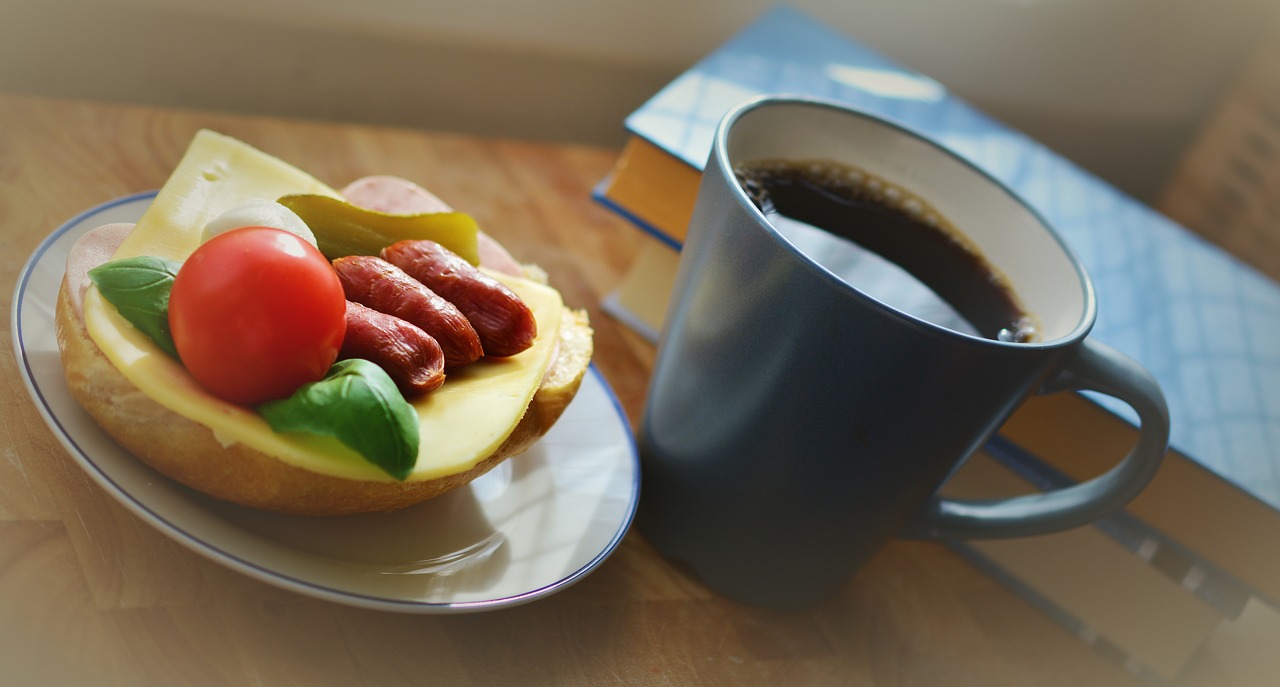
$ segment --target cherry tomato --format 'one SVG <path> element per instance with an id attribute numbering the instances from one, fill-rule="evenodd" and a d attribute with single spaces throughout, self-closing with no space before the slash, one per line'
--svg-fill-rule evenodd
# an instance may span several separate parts
<path id="1" fill-rule="evenodd" d="M 306 241 L 283 230 L 266 227 L 244 227 L 212 237 L 193 252 L 178 271 L 171 291 L 168 317 L 173 340 L 183 365 L 198 383 L 223 400 L 247 406 L 289 396 L 300 386 L 324 376 L 338 355 L 345 332 L 345 298 L 341 284 L 326 258 Z"/>

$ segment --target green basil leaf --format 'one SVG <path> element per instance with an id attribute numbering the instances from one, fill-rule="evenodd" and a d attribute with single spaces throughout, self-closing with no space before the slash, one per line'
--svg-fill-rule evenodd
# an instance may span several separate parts
<path id="1" fill-rule="evenodd" d="M 337 362 L 323 379 L 301 386 L 291 397 L 259 405 L 258 410 L 276 432 L 294 431 L 334 437 L 398 480 L 406 479 L 416 464 L 419 442 L 419 420 L 416 411 L 403 397 L 387 373 L 374 363 L 361 359 L 349 359 Z"/>
<path id="2" fill-rule="evenodd" d="M 149 337 L 162 349 L 174 358 L 178 357 L 169 328 L 168 319 L 168 305 L 173 282 L 181 263 L 173 260 L 151 256 L 139 256 L 109 262 L 89 270 L 88 275 L 104 298 L 115 307 L 124 318 Z"/>

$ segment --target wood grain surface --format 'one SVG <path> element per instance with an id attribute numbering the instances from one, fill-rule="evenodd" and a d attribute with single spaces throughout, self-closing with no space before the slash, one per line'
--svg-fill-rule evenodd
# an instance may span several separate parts
<path id="1" fill-rule="evenodd" d="M 281 590 L 222 567 L 174 543 L 116 503 L 78 468 L 43 423 L 19 377 L 6 316 L 0 366 L 0 685 L 847 685 L 889 687 L 992 685 L 1082 686 L 1143 684 L 938 543 L 891 543 L 835 597 L 805 612 L 761 611 L 720 599 L 662 557 L 634 530 L 599 569 L 562 593 L 513 609 L 460 616 L 411 616 L 346 607 Z M 25 260 L 48 233 L 80 211 L 114 197 L 160 187 L 198 127 L 212 128 L 274 153 L 336 186 L 370 172 L 401 175 L 417 181 L 476 219 L 522 260 L 543 265 L 569 304 L 589 309 L 596 333 L 596 363 L 634 423 L 640 416 L 654 349 L 599 310 L 600 298 L 617 283 L 635 248 L 636 232 L 588 198 L 590 189 L 608 171 L 617 151 L 425 132 L 0 95 L 0 288 L 9 303 Z M 1221 684 L 1210 664 L 1185 684 Z"/>

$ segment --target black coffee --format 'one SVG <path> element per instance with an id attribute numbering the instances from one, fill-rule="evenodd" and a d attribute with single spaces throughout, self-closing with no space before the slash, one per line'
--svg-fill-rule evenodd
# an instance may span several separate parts
<path id="1" fill-rule="evenodd" d="M 901 188 L 851 166 L 829 160 L 767 160 L 740 165 L 735 172 L 742 187 L 777 229 L 809 256 L 870 296 L 915 316 L 949 328 L 1002 341 L 1026 342 L 1035 338 L 1034 319 L 1025 311 L 1005 278 L 951 224 L 923 200 Z"/>

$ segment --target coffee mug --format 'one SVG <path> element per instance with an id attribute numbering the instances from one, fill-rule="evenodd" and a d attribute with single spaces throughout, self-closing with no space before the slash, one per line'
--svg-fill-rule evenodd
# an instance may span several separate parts
<path id="1" fill-rule="evenodd" d="M 741 105 L 720 121 L 703 175 L 657 354 L 639 436 L 643 485 L 638 526 L 661 553 L 685 563 L 712 589 L 748 604 L 785 608 L 805 607 L 839 590 L 884 543 L 894 537 L 975 538 L 1028 536 L 1077 527 L 1121 507 L 1141 491 L 1155 473 L 1167 448 L 1169 421 L 1163 394 L 1151 375 L 1131 359 L 1087 337 L 1097 314 L 1093 286 L 1080 262 L 1043 219 L 1005 186 L 943 147 L 892 122 L 827 101 L 767 96 Z M 862 176 L 922 224 L 954 226 L 968 238 L 956 239 L 985 261 L 1036 323 L 1032 339 L 978 332 L 922 316 L 854 284 L 858 267 L 835 267 L 808 247 L 808 236 L 781 230 L 784 222 L 763 212 L 734 169 L 757 160 L 782 160 L 784 168 L 816 161 Z M 951 500 L 937 494 L 950 475 L 1032 394 L 1090 389 L 1120 399 L 1134 409 L 1141 425 L 1135 448 L 1113 468 L 1095 479 L 1054 491 L 991 501 Z M 930 242 L 911 240 L 900 246 L 900 257 L 910 258 Z M 800 214 L 813 206 L 813 193 L 791 202 Z M 923 272 L 953 269 L 945 256 Z"/>

